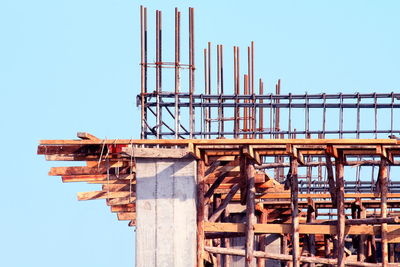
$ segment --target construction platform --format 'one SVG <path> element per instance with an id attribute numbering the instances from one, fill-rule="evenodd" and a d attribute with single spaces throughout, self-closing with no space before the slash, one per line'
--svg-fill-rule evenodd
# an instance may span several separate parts
<path id="1" fill-rule="evenodd" d="M 63 182 L 84 182 L 103 185 L 100 191 L 78 193 L 78 200 L 104 199 L 120 220 L 128 220 L 130 226 L 137 226 L 137 249 L 149 246 L 146 253 L 141 253 L 143 263 L 137 266 L 153 266 L 156 259 L 170 262 L 172 266 L 183 266 L 197 261 L 199 265 L 204 260 L 226 266 L 234 266 L 230 261 L 242 262 L 237 256 L 244 256 L 248 261 L 270 259 L 276 261 L 289 261 L 340 265 L 341 261 L 350 266 L 379 266 L 365 261 L 376 261 L 379 253 L 381 259 L 394 262 L 394 243 L 400 243 L 400 229 L 399 218 L 400 192 L 395 189 L 396 185 L 388 182 L 388 168 L 400 165 L 400 141 L 393 139 L 273 139 L 153 140 L 101 140 L 84 133 L 78 133 L 83 140 L 42 140 L 37 153 L 45 155 L 47 160 L 73 161 L 86 161 L 86 167 L 55 167 L 50 170 L 49 175 L 62 176 Z M 363 191 L 355 185 L 349 186 L 344 174 L 349 167 L 379 165 L 379 170 L 369 192 Z M 322 168 L 327 175 L 319 186 L 327 191 L 311 190 L 301 192 L 298 185 L 308 178 L 299 178 L 299 169 L 314 168 Z M 281 184 L 267 173 L 269 168 L 286 167 L 289 162 L 289 172 Z M 267 250 L 266 240 L 272 236 L 278 244 L 274 244 L 275 251 Z M 281 163 L 262 163 L 277 156 L 282 157 Z M 171 261 L 182 257 L 188 260 L 181 264 Z M 164 239 L 171 234 L 170 242 L 162 242 L 156 238 Z M 375 250 L 379 242 L 382 249 L 381 254 Z M 159 253 L 165 257 L 154 257 L 154 253 Z M 365 160 L 368 156 L 379 160 Z M 311 156 L 318 161 L 310 161 Z"/>
<path id="2" fill-rule="evenodd" d="M 281 94 L 281 80 L 276 83 L 275 93 L 268 93 L 261 78 L 255 83 L 254 64 L 254 42 L 247 48 L 246 67 L 241 66 L 239 47 L 233 47 L 233 86 L 228 87 L 224 78 L 224 50 L 222 45 L 216 45 L 216 76 L 212 74 L 213 64 L 211 42 L 204 50 L 204 92 L 195 93 L 194 10 L 189 7 L 188 64 L 181 62 L 180 20 L 182 14 L 175 8 L 175 53 L 173 61 L 162 61 L 162 12 L 156 10 L 155 49 L 155 62 L 148 62 L 147 9 L 140 7 L 141 41 L 141 84 L 137 102 L 141 109 L 141 139 L 102 139 L 80 131 L 78 140 L 41 140 L 37 152 L 52 161 L 82 161 L 86 166 L 52 167 L 48 175 L 62 177 L 63 182 L 83 182 L 102 185 L 100 190 L 78 193 L 78 200 L 104 199 L 117 218 L 136 228 L 136 265 L 140 267 L 157 266 L 234 266 L 400 266 L 400 182 L 399 178 L 400 150 L 398 119 L 400 115 L 400 93 Z M 173 69 L 173 91 L 163 91 L 163 69 Z M 154 84 L 149 84 L 150 68 L 154 70 Z M 182 72 L 187 72 L 187 84 L 183 85 Z M 247 68 L 247 72 L 242 77 L 240 71 Z"/>

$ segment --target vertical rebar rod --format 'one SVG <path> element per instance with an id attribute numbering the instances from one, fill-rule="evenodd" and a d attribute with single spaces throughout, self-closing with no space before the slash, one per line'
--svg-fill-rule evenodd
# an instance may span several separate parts
<path id="1" fill-rule="evenodd" d="M 140 6 L 140 18 L 141 50 L 141 136 L 142 140 L 147 138 L 146 133 L 146 128 L 147 130 L 146 123 L 147 117 L 145 105 L 146 99 L 145 95 L 146 93 L 146 79 L 145 72 L 146 74 L 147 65 L 145 61 L 146 55 L 146 36 L 147 32 L 146 25 L 146 10 L 147 9 L 142 6 Z"/>
<path id="2" fill-rule="evenodd" d="M 162 77 L 161 72 L 162 56 L 161 52 L 162 36 L 161 22 L 162 18 L 161 11 L 157 10 L 156 13 L 156 123 L 156 133 L 157 139 L 161 139 L 162 127 L 162 115 L 160 103 L 161 82 Z"/>
<path id="3" fill-rule="evenodd" d="M 208 82 L 209 77 L 208 76 L 208 63 L 207 52 L 207 48 L 205 48 L 204 51 L 204 94 L 207 95 L 209 91 L 208 86 L 209 83 Z M 210 131 L 208 122 L 209 120 L 209 108 L 203 108 L 204 110 L 204 123 L 205 131 L 203 135 L 203 138 L 209 138 L 209 135 L 205 134 L 208 133 Z M 205 100 L 206 102 L 209 100 Z"/>
<path id="4" fill-rule="evenodd" d="M 208 42 L 208 90 L 207 94 L 211 94 L 212 88 L 212 84 L 211 67 L 211 42 Z M 208 115 L 209 115 L 207 123 L 208 123 L 208 127 L 209 133 L 211 132 L 212 131 L 211 118 L 212 114 L 211 113 L 211 109 L 212 108 L 208 107 Z M 211 102 L 210 98 L 207 102 Z M 211 137 L 211 136 L 210 134 L 208 136 L 210 139 Z"/>
<path id="5" fill-rule="evenodd" d="M 252 112 L 252 138 L 256 138 L 255 131 L 256 133 L 256 100 L 254 96 L 255 89 L 254 84 L 254 43 L 252 40 L 251 45 L 251 93 L 253 97 L 252 100 L 253 105 Z"/>
<path id="6" fill-rule="evenodd" d="M 262 139 L 263 139 L 263 135 L 262 133 L 264 130 L 264 124 L 263 126 L 264 120 L 264 109 L 265 108 L 261 107 L 259 109 L 259 133 L 260 131 L 259 138 Z M 261 78 L 259 80 L 259 94 L 262 95 L 264 94 L 263 82 Z M 263 104 L 263 99 L 260 99 L 260 103 Z"/>
<path id="7" fill-rule="evenodd" d="M 394 94 L 392 91 L 391 96 L 391 126 L 390 130 L 391 128 L 390 132 L 391 130 L 391 135 L 393 135 L 393 131 L 394 115 Z"/>
<path id="8" fill-rule="evenodd" d="M 275 124 L 274 131 L 278 132 L 279 130 L 280 132 L 280 109 L 276 106 L 280 103 L 280 99 L 278 97 L 280 94 L 280 79 L 278 79 L 278 83 L 276 85 L 276 95 L 275 104 L 276 104 L 274 111 L 275 109 L 275 119 L 274 117 Z M 280 179 L 282 172 L 280 169 L 276 169 L 275 174 L 276 179 L 279 181 L 280 181 Z M 279 156 L 275 156 L 275 163 L 280 163 L 282 160 L 283 159 Z M 279 134 L 280 133 L 278 133 L 274 135 L 275 140 L 276 139 L 280 139 L 281 138 Z"/>
<path id="9" fill-rule="evenodd" d="M 180 113 L 179 103 L 180 81 L 180 13 L 176 7 L 175 9 L 175 139 L 179 138 Z"/>
<path id="10" fill-rule="evenodd" d="M 323 134 L 323 138 L 325 138 L 326 126 L 326 95 L 327 94 L 323 93 L 323 132 L 322 130 Z"/>
<path id="11" fill-rule="evenodd" d="M 246 139 L 247 139 L 248 125 L 248 107 L 244 107 L 243 111 L 243 131 L 244 133 L 243 138 Z M 247 95 L 248 95 L 248 75 L 246 74 L 244 74 L 244 94 Z M 247 103 L 248 103 L 248 99 L 245 99 L 244 102 Z"/>
<path id="12" fill-rule="evenodd" d="M 189 82 L 190 104 L 189 110 L 190 116 L 190 139 L 194 138 L 193 137 L 193 134 L 195 130 L 195 117 L 193 105 L 194 83 L 195 76 L 194 75 L 195 66 L 194 51 L 194 10 L 193 8 L 189 8 Z"/>
<path id="13" fill-rule="evenodd" d="M 310 121 L 309 117 L 310 113 L 309 106 L 309 102 L 308 93 L 306 93 L 305 96 L 305 107 L 306 105 L 305 110 L 305 138 L 310 138 L 308 137 L 309 133 L 309 121 Z"/>
<path id="14" fill-rule="evenodd" d="M 144 8 L 144 14 L 143 12 L 144 18 L 144 27 L 143 25 L 144 34 L 143 39 L 144 37 L 144 44 L 143 42 L 144 48 L 144 93 L 146 94 L 148 91 L 148 87 L 147 80 L 148 82 L 148 77 L 147 70 L 148 72 L 147 61 L 148 56 L 147 53 L 147 45 L 148 41 L 147 32 L 147 8 Z M 148 119 L 147 110 L 146 108 L 144 112 L 144 117 L 145 129 L 148 127 L 146 123 L 147 123 L 147 117 Z M 147 137 L 146 130 L 145 131 L 144 135 L 147 140 Z M 145 99 L 144 102 L 145 105 L 147 103 L 147 99 Z"/>
<path id="15" fill-rule="evenodd" d="M 236 82 L 237 84 L 237 95 L 240 95 L 240 59 L 240 49 L 238 46 L 236 49 L 237 56 L 236 54 L 237 64 L 236 76 L 237 78 Z M 237 123 L 237 127 L 238 127 L 237 131 L 239 134 L 240 130 L 240 108 L 238 108 L 237 111 L 237 119 L 236 117 Z M 239 103 L 239 101 L 240 100 L 236 99 L 236 102 Z"/>
<path id="16" fill-rule="evenodd" d="M 217 93 L 219 97 L 218 98 L 218 115 L 217 119 L 218 127 L 218 137 L 221 137 L 222 135 L 222 104 L 221 81 L 221 60 L 220 49 L 220 45 L 217 45 Z"/>
<path id="17" fill-rule="evenodd" d="M 322 181 L 322 167 L 320 164 L 318 167 L 318 181 Z M 319 133 L 318 136 L 319 140 L 320 139 L 324 138 L 321 136 L 323 136 L 322 133 Z M 322 161 L 322 157 L 318 157 L 318 161 L 321 165 Z"/>
<path id="18" fill-rule="evenodd" d="M 360 137 L 360 103 L 361 99 L 359 93 L 357 93 L 357 123 L 356 138 L 359 139 Z"/>
<path id="19" fill-rule="evenodd" d="M 251 44 L 251 91 L 253 95 L 254 93 L 254 41 L 252 41 Z"/>
<path id="20" fill-rule="evenodd" d="M 220 45 L 220 86 L 221 96 L 225 95 L 224 94 L 224 84 L 223 59 L 223 45 Z M 224 108 L 222 108 L 221 113 L 222 124 L 221 125 L 221 131 L 223 134 L 225 130 L 224 123 Z M 221 99 L 221 103 L 223 104 L 224 103 L 224 99 Z"/>
<path id="21" fill-rule="evenodd" d="M 374 127 L 375 135 L 375 139 L 377 139 L 377 132 L 378 124 L 377 105 L 377 96 L 375 92 L 374 94 Z"/>
<path id="22" fill-rule="evenodd" d="M 343 110 L 344 112 L 343 107 L 343 97 L 342 93 L 338 94 L 340 95 L 340 102 L 339 106 L 340 104 L 339 117 L 339 138 L 343 138 Z"/>
<path id="23" fill-rule="evenodd" d="M 278 107 L 276 107 L 276 112 L 275 125 L 276 131 L 280 131 L 280 108 Z M 279 96 L 281 92 L 281 81 L 282 80 L 278 79 L 278 82 L 276 86 L 276 95 Z M 280 102 L 280 100 L 278 96 L 276 99 L 276 104 L 279 104 Z M 279 139 L 279 134 L 278 137 Z"/>
<path id="24" fill-rule="evenodd" d="M 269 126 L 270 134 L 270 139 L 274 139 L 273 138 L 272 134 L 274 125 L 273 122 L 273 116 L 274 118 L 273 113 L 274 109 L 273 108 L 273 96 L 271 92 L 270 97 L 270 113 L 269 111 L 270 115 L 270 128 Z"/>
<path id="25" fill-rule="evenodd" d="M 289 139 L 293 137 L 292 130 L 291 131 L 292 110 L 292 95 L 293 94 L 289 93 L 289 100 L 288 117 L 288 137 Z"/>
<path id="26" fill-rule="evenodd" d="M 156 86 L 155 90 L 156 96 L 156 136 L 158 140 L 160 138 L 159 131 L 160 120 L 159 113 L 160 105 L 159 101 L 160 99 L 158 95 L 159 89 L 159 10 L 156 10 L 156 30 L 155 34 L 156 40 L 156 67 L 156 81 L 155 86 Z"/>
<path id="27" fill-rule="evenodd" d="M 247 48 L 247 64 L 248 62 L 247 70 L 248 80 L 247 89 L 247 93 L 248 95 L 251 94 L 251 89 L 252 91 L 251 84 L 251 79 L 252 81 L 251 74 L 251 48 L 249 45 Z M 247 122 L 248 132 L 252 131 L 252 125 L 251 120 L 252 108 L 247 108 Z M 250 103 L 251 101 L 252 100 L 247 100 L 247 103 Z M 251 134 L 250 137 L 252 136 Z"/>
<path id="28" fill-rule="evenodd" d="M 234 86 L 235 104 L 234 115 L 234 138 L 237 138 L 238 136 L 238 128 L 239 130 L 238 123 L 239 123 L 237 115 L 238 115 L 238 109 L 237 105 L 238 101 L 238 97 L 237 99 L 239 92 L 238 94 L 237 77 L 237 47 L 235 46 L 233 47 L 234 61 L 234 78 L 233 76 Z"/>

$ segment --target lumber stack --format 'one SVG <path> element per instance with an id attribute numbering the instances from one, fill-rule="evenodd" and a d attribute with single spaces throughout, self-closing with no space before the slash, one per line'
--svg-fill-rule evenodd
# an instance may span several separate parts
<path id="1" fill-rule="evenodd" d="M 81 192 L 77 193 L 78 200 L 86 200 L 105 199 L 112 212 L 117 214 L 118 220 L 129 221 L 129 226 L 134 226 L 136 217 L 135 197 L 136 193 L 135 164 L 134 159 L 121 156 L 122 147 L 127 145 L 113 144 L 106 144 L 101 140 L 87 133 L 78 133 L 78 137 L 92 144 L 67 145 L 47 144 L 41 143 L 38 148 L 38 154 L 45 155 L 46 159 L 52 161 L 79 161 L 86 166 L 56 167 L 52 167 L 49 172 L 49 176 L 61 176 L 62 182 L 66 183 L 75 182 L 83 182 L 100 186 L 99 190 L 87 192 Z"/>

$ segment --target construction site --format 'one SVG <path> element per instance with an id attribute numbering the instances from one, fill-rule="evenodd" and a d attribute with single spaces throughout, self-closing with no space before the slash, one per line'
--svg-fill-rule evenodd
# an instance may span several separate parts
<path id="1" fill-rule="evenodd" d="M 148 12 L 146 7 L 140 7 L 140 82 L 136 102 L 140 109 L 141 131 L 136 139 L 101 139 L 87 132 L 79 132 L 75 140 L 59 140 L 55 137 L 40 141 L 37 152 L 47 160 L 72 162 L 70 167 L 52 167 L 48 174 L 52 176 L 60 176 L 63 183 L 82 182 L 98 186 L 96 191 L 78 193 L 78 200 L 103 199 L 117 218 L 136 230 L 136 267 L 159 266 L 236 267 L 315 266 L 400 266 L 400 137 L 400 93 L 395 92 L 295 94 L 281 89 L 281 81 L 277 79 L 275 88 L 265 88 L 263 79 L 257 78 L 254 66 L 256 45 L 250 41 L 248 47 L 228 47 L 208 43 L 204 48 L 195 46 L 194 9 L 190 8 L 182 13 L 188 20 L 187 27 L 181 29 L 181 11 L 175 8 L 174 29 L 163 29 L 163 22 L 162 11 Z M 174 35 L 174 61 L 165 61 L 163 37 L 166 33 Z M 195 53 L 201 54 L 203 62 L 195 62 Z M 228 78 L 224 65 L 233 66 Z M 233 62 L 226 63 L 226 54 L 233 55 Z M 75 160 L 79 165 L 73 166 Z"/>

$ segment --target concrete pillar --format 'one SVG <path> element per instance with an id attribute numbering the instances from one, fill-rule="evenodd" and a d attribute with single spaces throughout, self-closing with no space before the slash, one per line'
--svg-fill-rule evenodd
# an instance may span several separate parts
<path id="1" fill-rule="evenodd" d="M 165 266 L 173 266 L 178 267 L 195 266 L 196 262 L 196 167 L 196 161 L 180 149 L 172 149 L 142 148 L 133 150 L 136 163 L 136 176 L 137 180 L 136 191 L 137 196 L 136 205 L 137 216 L 136 221 L 136 266 L 140 267 Z"/>
<path id="2" fill-rule="evenodd" d="M 279 254 L 281 253 L 281 236 L 278 234 L 267 234 L 265 238 L 266 238 L 266 251 L 270 253 L 274 253 Z M 281 261 L 272 259 L 266 259 L 265 266 L 272 267 L 281 267 Z"/>

